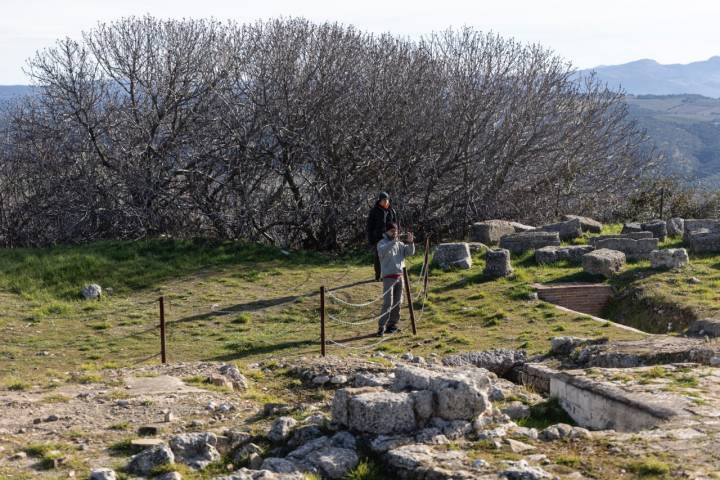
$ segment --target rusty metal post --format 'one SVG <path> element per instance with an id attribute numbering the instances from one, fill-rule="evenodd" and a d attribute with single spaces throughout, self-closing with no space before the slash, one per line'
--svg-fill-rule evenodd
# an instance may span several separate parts
<path id="1" fill-rule="evenodd" d="M 164 298 L 163 296 L 159 297 L 160 321 L 160 330 L 161 352 L 161 364 L 167 364 L 166 353 L 165 323 Z"/>
<path id="2" fill-rule="evenodd" d="M 425 245 L 424 268 L 423 273 L 424 271 L 423 278 L 423 298 L 427 298 L 427 291 L 429 268 L 429 260 L 430 238 L 429 234 L 426 238 Z"/>
<path id="3" fill-rule="evenodd" d="M 403 271 L 403 277 L 405 285 L 406 293 L 408 300 L 408 305 L 411 324 L 413 335 L 417 334 L 414 312 L 413 302 L 407 269 L 404 266 Z"/>
<path id="4" fill-rule="evenodd" d="M 324 357 L 326 356 L 326 348 L 325 325 L 325 287 L 321 285 L 320 290 L 320 328 L 321 350 L 321 356 Z"/>

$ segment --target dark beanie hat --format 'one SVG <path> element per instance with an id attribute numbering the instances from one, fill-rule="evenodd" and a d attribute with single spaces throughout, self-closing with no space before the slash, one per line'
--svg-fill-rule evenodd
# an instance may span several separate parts
<path id="1" fill-rule="evenodd" d="M 388 193 L 386 192 L 380 192 L 378 196 L 378 200 L 388 199 L 388 201 L 390 197 Z"/>
<path id="2" fill-rule="evenodd" d="M 397 223 L 393 222 L 388 222 L 386 225 L 386 229 L 384 230 L 388 231 L 392 229 L 397 229 L 398 227 Z"/>

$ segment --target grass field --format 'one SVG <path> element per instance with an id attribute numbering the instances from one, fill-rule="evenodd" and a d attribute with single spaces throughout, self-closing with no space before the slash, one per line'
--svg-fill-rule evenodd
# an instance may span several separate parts
<path id="1" fill-rule="evenodd" d="M 336 288 L 335 295 L 358 304 L 379 296 L 381 285 L 368 281 L 372 275 L 371 260 L 367 252 L 351 252 L 341 256 L 282 251 L 274 248 L 243 244 L 155 240 L 138 242 L 104 242 L 91 245 L 37 250 L 12 250 L 0 252 L 0 301 L 4 307 L 0 322 L 0 333 L 5 341 L 0 348 L 0 363 L 4 385 L 44 384 L 51 378 L 61 381 L 78 381 L 83 376 L 72 372 L 83 371 L 91 377 L 94 370 L 131 365 L 159 352 L 157 297 L 165 296 L 170 361 L 219 360 L 246 363 L 269 357 L 312 355 L 319 353 L 319 287 Z M 440 354 L 495 347 L 525 348 L 532 353 L 547 351 L 552 336 L 573 335 L 630 338 L 638 335 L 581 316 L 566 314 L 543 302 L 527 299 L 533 282 L 583 279 L 579 267 L 565 265 L 538 267 L 530 254 L 514 259 L 516 273 L 510 278 L 488 282 L 482 275 L 483 261 L 479 255 L 472 270 L 448 272 L 431 269 L 429 296 L 424 307 L 417 301 L 418 336 L 409 335 L 406 308 L 403 312 L 404 333 L 369 349 L 378 339 L 365 339 L 347 343 L 352 349 L 329 345 L 329 353 L 337 355 L 377 349 L 393 353 Z M 348 309 L 328 298 L 328 312 L 345 321 L 358 321 L 378 315 L 379 303 L 360 309 Z M 328 325 L 328 339 L 341 339 L 375 332 L 373 322 L 358 326 Z M 83 301 L 79 294 L 83 285 L 94 281 L 114 292 L 99 301 Z M 412 278 L 418 278 L 423 257 L 420 251 L 409 263 Z"/>

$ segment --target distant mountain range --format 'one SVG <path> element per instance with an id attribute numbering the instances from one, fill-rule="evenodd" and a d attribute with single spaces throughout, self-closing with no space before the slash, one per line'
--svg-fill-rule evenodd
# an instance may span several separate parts
<path id="1" fill-rule="evenodd" d="M 9 101 L 27 94 L 32 92 L 33 87 L 26 85 L 0 85 L 0 102 Z"/>
<path id="2" fill-rule="evenodd" d="M 594 71 L 598 79 L 606 83 L 613 89 L 621 88 L 629 94 L 651 94 L 656 95 L 697 94 L 714 98 L 720 97 L 720 56 L 714 56 L 707 60 L 683 64 L 672 64 L 664 65 L 650 59 L 643 59 L 619 65 L 609 66 L 601 66 L 578 72 L 582 75 Z"/>

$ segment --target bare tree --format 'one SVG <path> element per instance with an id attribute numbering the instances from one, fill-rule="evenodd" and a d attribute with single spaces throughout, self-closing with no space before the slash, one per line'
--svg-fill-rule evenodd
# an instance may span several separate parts
<path id="1" fill-rule="evenodd" d="M 492 217 L 510 217 L 537 223 L 565 213 L 580 212 L 607 219 L 650 173 L 657 160 L 638 128 L 628 119 L 621 93 L 606 89 L 592 78 L 576 82 L 571 66 L 547 49 L 471 29 L 449 30 L 414 41 L 385 34 L 376 36 L 336 23 L 315 24 L 299 17 L 241 24 L 201 20 L 161 20 L 142 16 L 99 25 L 78 40 L 64 39 L 29 60 L 29 72 L 37 84 L 37 93 L 9 111 L 0 162 L 0 233 L 6 245 L 35 245 L 157 235 L 206 236 L 264 241 L 286 246 L 331 249 L 362 241 L 365 212 L 377 190 L 391 190 L 405 225 L 439 235 L 461 235 L 469 222 Z"/>

